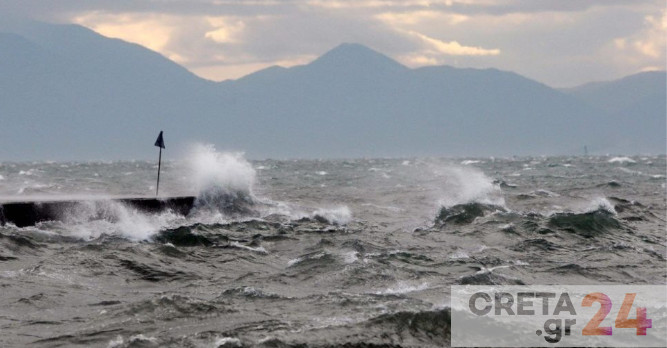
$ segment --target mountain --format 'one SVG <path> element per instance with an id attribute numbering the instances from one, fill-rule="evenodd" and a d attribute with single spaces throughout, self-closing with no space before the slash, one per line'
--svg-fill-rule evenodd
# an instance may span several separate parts
<path id="1" fill-rule="evenodd" d="M 137 45 L 103 37 L 88 29 L 75 25 L 55 25 L 31 22 L 14 27 L 14 32 L 0 33 L 0 115 L 3 125 L 0 129 L 0 137 L 3 141 L 0 151 L 0 159 L 63 158 L 98 158 L 112 153 L 116 157 L 133 157 L 133 152 L 154 137 L 160 127 L 173 125 L 175 131 L 183 121 L 183 117 L 200 108 L 208 109 L 214 105 L 216 84 L 199 78 L 180 66 L 154 52 Z"/>
<path id="2" fill-rule="evenodd" d="M 664 97 L 667 93 L 667 72 L 663 71 L 652 71 L 640 73 L 622 78 L 617 80 L 604 82 L 595 82 L 572 88 L 562 90 L 567 93 L 598 108 L 611 112 L 617 112 L 629 106 L 637 105 L 647 100 L 659 97 Z"/>
<path id="3" fill-rule="evenodd" d="M 667 73 L 663 71 L 650 71 L 629 76 L 613 81 L 591 83 L 563 91 L 592 106 L 610 113 L 608 122 L 615 124 L 617 148 L 633 148 L 637 152 L 650 153 L 662 148 L 664 152 L 666 146 L 667 112 Z"/>
<path id="4" fill-rule="evenodd" d="M 575 90 L 560 91 L 513 73 L 491 69 L 460 69 L 444 66 L 410 69 L 367 47 L 355 44 L 342 44 L 306 65 L 289 68 L 271 67 L 236 80 L 217 83 L 202 79 L 162 56 L 141 46 L 102 36 L 80 26 L 30 22 L 17 25 L 0 24 L 0 160 L 153 158 L 152 143 L 159 130 L 164 130 L 167 152 L 182 149 L 188 142 L 201 141 L 216 144 L 219 149 L 243 150 L 251 157 L 291 158 L 401 156 L 429 155 L 444 156 L 480 155 L 487 156 L 558 154 L 580 154 L 584 146 L 598 153 L 665 153 L 664 107 L 662 113 L 640 97 L 654 95 L 644 91 L 609 110 L 582 96 L 591 86 Z M 621 115 L 631 111 L 641 118 L 641 127 L 629 133 Z M 662 129 L 661 143 L 637 135 L 643 128 Z M 665 92 L 653 96 L 664 105 Z"/>
<path id="5" fill-rule="evenodd" d="M 308 65 L 289 68 L 269 68 L 227 85 L 223 96 L 238 102 L 226 111 L 230 115 L 242 116 L 253 121 L 248 137 L 254 140 L 245 148 L 252 153 L 261 151 L 269 156 L 309 157 L 326 155 L 336 157 L 363 156 L 458 155 L 510 155 L 582 153 L 584 145 L 591 143 L 588 130 L 596 126 L 601 112 L 572 97 L 544 85 L 512 73 L 495 70 L 456 69 L 449 67 L 433 67 L 409 69 L 362 45 L 342 44 Z M 254 148 L 255 143 L 263 146 L 267 138 L 273 146 L 264 149 Z M 595 141 L 606 144 L 608 139 L 601 137 Z"/>

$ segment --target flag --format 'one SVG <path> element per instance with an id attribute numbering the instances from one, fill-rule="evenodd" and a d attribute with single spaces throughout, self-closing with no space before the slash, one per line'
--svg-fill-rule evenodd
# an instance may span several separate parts
<path id="1" fill-rule="evenodd" d="M 163 149 L 165 148 L 163 137 L 163 131 L 160 131 L 159 135 L 154 145 Z"/>

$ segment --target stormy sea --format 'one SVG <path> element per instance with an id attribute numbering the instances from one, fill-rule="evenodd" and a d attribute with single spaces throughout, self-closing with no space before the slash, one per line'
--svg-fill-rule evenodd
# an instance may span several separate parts
<path id="1" fill-rule="evenodd" d="M 666 156 L 601 156 L 506 158 L 435 158 L 247 161 L 241 154 L 220 152 L 209 146 L 199 146 L 184 159 L 162 162 L 159 197 L 197 196 L 193 209 L 186 217 L 173 211 L 145 213 L 111 199 L 118 197 L 155 197 L 157 163 L 146 161 L 0 163 L 0 202 L 43 200 L 77 200 L 77 208 L 62 212 L 62 218 L 20 228 L 9 222 L 0 228 L 0 347 L 73 347 L 377 347 L 438 347 L 450 345 L 450 286 L 461 284 L 498 285 L 547 284 L 666 284 Z"/>

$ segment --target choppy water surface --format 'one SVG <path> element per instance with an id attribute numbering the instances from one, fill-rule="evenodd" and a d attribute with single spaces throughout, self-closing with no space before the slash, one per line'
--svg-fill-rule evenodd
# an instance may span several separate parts
<path id="1" fill-rule="evenodd" d="M 0 227 L 0 346 L 202 347 L 378 345 L 413 346 L 449 346 L 449 286 L 455 284 L 664 284 L 667 280 L 665 222 L 665 157 L 581 157 L 494 159 L 374 159 L 318 161 L 261 161 L 249 163 L 239 157 L 204 148 L 188 160 L 163 164 L 161 195 L 199 195 L 201 206 L 187 218 L 167 212 L 148 216 L 111 202 L 88 203 L 62 221 L 46 222 L 29 228 Z M 5 200 L 133 196 L 150 196 L 154 191 L 155 164 L 146 162 L 114 162 L 110 163 L 0 163 L 0 196 Z M 229 209 L 239 203 L 243 209 Z"/>

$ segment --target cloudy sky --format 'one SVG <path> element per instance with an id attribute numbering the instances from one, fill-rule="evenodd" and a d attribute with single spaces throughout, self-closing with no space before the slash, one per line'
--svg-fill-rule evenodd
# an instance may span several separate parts
<path id="1" fill-rule="evenodd" d="M 293 66 L 307 63 L 340 43 L 355 42 L 369 46 L 411 67 L 446 64 L 458 67 L 495 68 L 513 71 L 555 87 L 566 87 L 592 81 L 613 79 L 645 70 L 665 70 L 666 58 L 667 15 L 664 0 L 336 0 L 95 0 L 2 0 L 0 4 L 0 13 L 16 17 L 24 17 L 51 22 L 80 24 L 107 36 L 137 43 L 159 52 L 200 76 L 213 80 L 236 78 L 271 65 Z"/>

